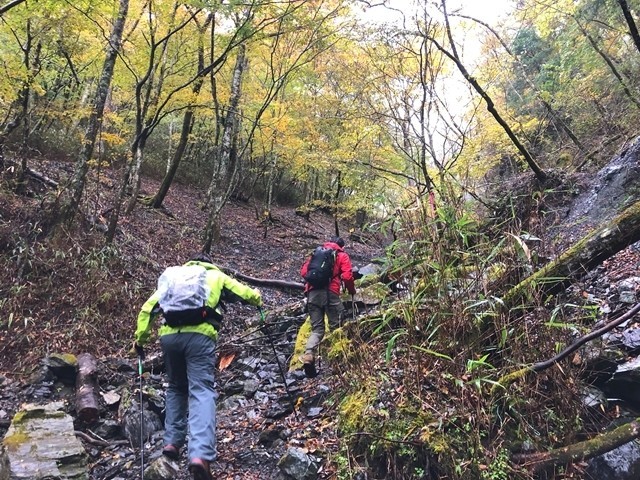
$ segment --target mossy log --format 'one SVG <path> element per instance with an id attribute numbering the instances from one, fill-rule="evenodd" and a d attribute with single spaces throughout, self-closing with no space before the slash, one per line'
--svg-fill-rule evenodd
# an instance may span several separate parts
<path id="1" fill-rule="evenodd" d="M 610 451 L 635 439 L 640 437 L 640 418 L 637 418 L 632 421 L 607 432 L 598 435 L 588 440 L 571 445 L 544 452 L 539 452 L 527 454 L 517 454 L 512 457 L 512 462 L 523 465 L 534 472 L 542 471 L 556 465 L 566 464 L 590 459 Z"/>
<path id="2" fill-rule="evenodd" d="M 88 353 L 78 354 L 78 371 L 76 383 L 76 411 L 78 418 L 87 424 L 91 424 L 97 421 L 99 417 L 98 383 L 97 381 L 98 369 L 96 360 L 94 356 Z"/>
<path id="3" fill-rule="evenodd" d="M 502 299 L 504 308 L 510 309 L 529 302 L 534 293 L 545 295 L 556 293 L 578 279 L 608 258 L 632 244 L 640 240 L 640 202 L 636 202 L 606 224 L 587 235 L 566 251 L 561 256 L 538 271 L 508 291 Z"/>

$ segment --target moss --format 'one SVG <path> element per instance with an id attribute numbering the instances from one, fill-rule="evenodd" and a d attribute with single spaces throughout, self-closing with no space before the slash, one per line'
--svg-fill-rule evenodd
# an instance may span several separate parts
<path id="1" fill-rule="evenodd" d="M 371 415 L 366 415 L 374 397 L 373 392 L 366 390 L 361 390 L 352 393 L 344 397 L 339 407 L 339 428 L 344 433 L 353 433 L 363 430 L 367 419 Z"/>
<path id="2" fill-rule="evenodd" d="M 326 336 L 326 339 L 328 344 L 327 357 L 331 360 L 341 359 L 346 361 L 350 358 L 352 341 L 347 336 L 342 328 L 338 328 Z"/>
<path id="3" fill-rule="evenodd" d="M 12 434 L 5 437 L 2 442 L 5 447 L 11 451 L 17 450 L 19 446 L 27 442 L 30 438 L 28 434 L 23 431 L 19 430 Z"/>
<path id="4" fill-rule="evenodd" d="M 78 365 L 78 362 L 77 357 L 73 354 L 68 353 L 65 353 L 61 354 L 52 354 L 51 357 L 54 357 L 59 358 L 69 365 L 76 366 Z"/>

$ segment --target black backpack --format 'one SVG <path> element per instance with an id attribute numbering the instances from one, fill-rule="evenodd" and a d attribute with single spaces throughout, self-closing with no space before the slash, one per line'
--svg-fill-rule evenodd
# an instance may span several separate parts
<path id="1" fill-rule="evenodd" d="M 337 253 L 335 249 L 320 246 L 316 248 L 311 257 L 308 265 L 307 272 L 304 278 L 313 288 L 324 288 L 328 286 L 333 277 L 333 272 Z"/>

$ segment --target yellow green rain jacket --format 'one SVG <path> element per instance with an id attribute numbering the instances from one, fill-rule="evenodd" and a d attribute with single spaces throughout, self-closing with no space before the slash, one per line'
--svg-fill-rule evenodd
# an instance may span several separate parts
<path id="1" fill-rule="evenodd" d="M 199 265 L 207 269 L 207 279 L 210 289 L 210 294 L 205 304 L 213 308 L 217 306 L 221 297 L 229 301 L 240 300 L 257 307 L 262 306 L 261 294 L 258 290 L 249 287 L 222 272 L 219 268 L 209 263 L 196 261 L 189 261 L 184 265 Z M 136 343 L 141 346 L 147 343 L 153 322 L 160 313 L 159 309 L 155 309 L 158 302 L 158 292 L 156 291 L 143 305 L 137 319 L 137 328 L 135 334 Z M 165 324 L 160 327 L 159 336 L 183 332 L 192 332 L 204 334 L 216 340 L 218 333 L 212 324 L 206 322 L 201 324 L 178 327 L 171 327 Z"/>

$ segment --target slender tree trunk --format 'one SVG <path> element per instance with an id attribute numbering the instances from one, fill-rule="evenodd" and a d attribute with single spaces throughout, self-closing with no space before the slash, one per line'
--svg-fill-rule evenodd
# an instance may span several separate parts
<path id="1" fill-rule="evenodd" d="M 148 203 L 154 208 L 160 208 L 169 190 L 185 152 L 193 126 L 194 120 L 194 109 L 187 109 L 183 117 L 181 135 L 178 144 L 170 162 L 162 182 L 156 194 L 152 197 Z M 203 38 L 204 32 L 209 23 L 209 19 L 205 24 L 203 28 L 199 29 L 198 48 L 198 59 L 197 72 L 201 72 L 204 68 L 204 45 Z M 192 92 L 195 99 L 200 92 L 204 82 L 204 76 L 198 76 L 193 86 Z"/>
<path id="2" fill-rule="evenodd" d="M 530 79 L 522 62 L 501 37 L 490 25 L 480 20 L 473 17 L 458 14 L 457 16 L 471 20 L 481 25 L 491 32 L 500 43 L 508 54 L 513 58 L 521 72 L 523 78 L 552 118 L 555 124 L 562 129 L 576 146 L 581 153 L 589 159 L 593 159 L 593 155 L 589 153 L 568 125 L 562 118 L 559 112 L 556 111 L 551 104 L 544 99 L 540 91 L 531 79 Z"/>
<path id="3" fill-rule="evenodd" d="M 131 158 L 127 161 L 127 165 L 121 182 L 119 191 L 114 203 L 109 219 L 108 227 L 106 237 L 106 243 L 110 244 L 113 240 L 115 236 L 117 226 L 119 219 L 123 201 L 126 195 L 132 177 L 134 165 L 140 160 L 137 159 L 143 155 L 144 147 L 147 137 L 141 136 L 134 144 L 130 153 Z"/>
<path id="4" fill-rule="evenodd" d="M 638 51 L 640 52 L 640 35 L 636 24 L 634 19 L 632 15 L 628 4 L 626 0 L 617 0 L 621 8 L 626 21 L 629 28 L 629 32 L 631 36 Z"/>
<path id="5" fill-rule="evenodd" d="M 433 37 L 428 39 L 434 43 L 435 47 L 453 61 L 458 69 L 465 79 L 474 89 L 486 103 L 487 109 L 502 128 L 520 153 L 539 181 L 544 182 L 548 176 L 537 163 L 527 149 L 500 114 L 497 109 L 492 99 L 484 89 L 480 85 L 474 77 L 470 75 L 466 68 L 460 59 L 456 49 L 452 34 L 446 9 L 446 0 L 441 0 L 445 21 L 445 26 L 451 47 L 451 51 L 446 49 Z"/>
<path id="6" fill-rule="evenodd" d="M 640 108 L 640 102 L 633 94 L 627 85 L 622 76 L 611 59 L 609 57 L 598 45 L 596 41 L 586 30 L 577 18 L 573 17 L 580 30 L 587 39 L 592 47 L 604 61 L 607 65 L 612 73 L 617 79 L 625 94 L 636 107 Z"/>
<path id="7" fill-rule="evenodd" d="M 204 242 L 203 251 L 209 252 L 213 243 L 217 243 L 220 238 L 220 214 L 222 209 L 229 197 L 232 187 L 231 183 L 235 175 L 235 165 L 233 161 L 234 152 L 232 150 L 235 131 L 239 124 L 238 115 L 238 108 L 242 92 L 241 88 L 243 76 L 246 66 L 246 48 L 244 44 L 238 46 L 238 52 L 231 85 L 231 93 L 218 159 L 218 165 L 214 166 L 214 174 L 207 193 L 207 197 L 210 208 L 207 224 L 204 234 Z"/>
<path id="8" fill-rule="evenodd" d="M 11 9 L 25 2 L 27 0 L 12 0 L 0 8 L 0 15 L 2 15 Z"/>
<path id="9" fill-rule="evenodd" d="M 77 211 L 85 188 L 86 178 L 89 168 L 89 161 L 93 153 L 96 139 L 102 120 L 106 101 L 108 94 L 117 56 L 121 46 L 122 35 L 128 11 L 129 0 L 119 0 L 119 9 L 110 34 L 106 55 L 94 100 L 94 106 L 87 125 L 81 150 L 77 158 L 75 166 L 75 174 L 70 185 L 70 196 L 62 206 L 57 219 L 52 219 L 55 224 L 62 222 L 71 222 Z"/>

